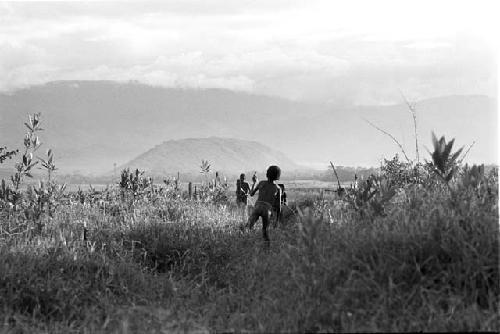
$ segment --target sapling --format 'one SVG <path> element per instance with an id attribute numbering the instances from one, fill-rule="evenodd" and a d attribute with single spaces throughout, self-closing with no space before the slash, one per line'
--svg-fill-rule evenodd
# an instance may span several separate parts
<path id="1" fill-rule="evenodd" d="M 24 151 L 20 161 L 15 164 L 15 174 L 11 176 L 11 187 L 7 185 L 4 180 L 2 183 L 2 189 L 0 192 L 1 199 L 6 202 L 16 210 L 22 197 L 20 190 L 21 183 L 25 177 L 31 178 L 32 176 L 31 172 L 33 168 L 38 162 L 33 159 L 33 154 L 37 151 L 41 144 L 38 137 L 37 133 L 43 129 L 40 126 L 40 113 L 36 113 L 32 115 L 28 115 L 28 122 L 24 123 L 27 129 L 23 142 L 24 147 Z M 7 157 L 11 158 L 18 150 L 1 153 L 2 163 Z"/>
<path id="2" fill-rule="evenodd" d="M 432 159 L 431 163 L 435 173 L 444 181 L 448 184 L 450 180 L 454 177 L 458 168 L 458 160 L 457 160 L 463 149 L 461 148 L 452 154 L 452 150 L 455 139 L 450 140 L 448 143 L 443 135 L 439 141 L 433 131 L 432 134 L 432 138 L 434 149 L 432 153 L 430 152 Z"/>
<path id="3" fill-rule="evenodd" d="M 52 150 L 50 148 L 47 153 L 47 160 L 45 160 L 42 158 L 38 157 L 38 158 L 41 163 L 42 167 L 46 169 L 47 173 L 48 181 L 49 183 L 51 180 L 52 173 L 56 171 L 57 169 L 54 163 L 54 159 Z"/>
<path id="4" fill-rule="evenodd" d="M 23 142 L 24 146 L 24 152 L 21 161 L 15 164 L 16 173 L 11 177 L 11 180 L 15 191 L 18 191 L 24 177 L 32 178 L 33 177 L 31 173 L 33 167 L 39 163 L 33 159 L 33 155 L 38 149 L 41 145 L 37 133 L 43 130 L 40 126 L 40 113 L 36 113 L 32 115 L 28 115 L 29 121 L 28 123 L 24 123 L 27 129 Z"/>
<path id="5" fill-rule="evenodd" d="M 210 164 L 208 161 L 209 160 L 202 160 L 201 163 L 200 168 L 200 172 L 204 177 L 206 183 L 208 176 L 208 175 L 210 172 L 211 165 Z"/>

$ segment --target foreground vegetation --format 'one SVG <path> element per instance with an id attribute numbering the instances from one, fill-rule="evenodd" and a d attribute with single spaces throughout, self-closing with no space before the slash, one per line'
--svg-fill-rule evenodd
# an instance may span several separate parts
<path id="1" fill-rule="evenodd" d="M 271 248 L 264 247 L 259 230 L 243 233 L 237 228 L 242 219 L 231 198 L 233 192 L 223 185 L 203 187 L 194 199 L 171 184 L 154 185 L 141 175 L 124 171 L 119 185 L 99 192 L 92 189 L 69 193 L 54 181 L 55 166 L 50 154 L 42 163 L 48 174 L 46 181 L 25 191 L 18 186 L 34 163 L 30 155 L 35 148 L 29 142 L 10 185 L 4 182 L 0 191 L 0 333 L 43 332 L 197 332 L 220 331 L 259 332 L 460 331 L 499 331 L 498 171 L 486 173 L 481 166 L 462 166 L 452 150 L 453 142 L 435 138 L 431 163 L 411 165 L 395 159 L 386 161 L 379 176 L 372 176 L 354 189 L 327 196 L 322 193 L 295 194 L 296 201 L 290 205 L 294 212 L 271 231 Z"/>

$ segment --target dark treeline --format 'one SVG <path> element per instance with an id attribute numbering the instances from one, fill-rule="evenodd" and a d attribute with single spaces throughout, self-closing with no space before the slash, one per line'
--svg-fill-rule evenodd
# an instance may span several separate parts
<path id="1" fill-rule="evenodd" d="M 315 170 L 287 171 L 283 169 L 281 178 L 283 181 L 304 180 L 337 181 L 332 169 L 320 171 Z M 152 177 L 155 183 L 160 183 L 164 180 L 175 180 L 178 176 L 181 182 L 198 182 L 209 181 L 215 179 L 216 171 L 211 171 L 206 175 L 199 173 L 185 173 L 181 172 L 177 173 L 158 174 L 145 172 L 143 175 L 147 177 Z M 57 176 L 59 181 L 70 184 L 109 184 L 118 182 L 120 176 L 117 171 L 116 175 L 94 176 L 87 176 L 79 174 L 61 174 Z M 336 171 L 339 178 L 340 182 L 352 182 L 356 174 L 360 180 L 366 178 L 372 174 L 378 174 L 379 168 L 365 168 L 340 166 L 336 167 Z M 239 177 L 239 173 L 228 173 L 220 171 L 218 173 L 220 181 L 231 183 Z M 243 171 L 246 175 L 249 182 L 254 172 L 256 172 L 259 179 L 265 179 L 265 170 L 260 171 Z"/>
<path id="2" fill-rule="evenodd" d="M 106 175 L 102 176 L 82 175 L 77 173 L 69 174 L 56 173 L 56 177 L 59 182 L 70 184 L 114 184 L 119 182 L 120 174 L 118 170 L 116 175 Z M 337 180 L 331 168 L 327 170 L 311 170 L 289 171 L 284 170 L 281 177 L 281 181 L 308 180 L 336 182 Z M 152 177 L 155 183 L 161 183 L 165 180 L 175 180 L 178 176 L 181 182 L 192 182 L 199 183 L 215 179 L 216 171 L 212 171 L 206 175 L 199 173 L 181 173 L 153 174 L 146 172 L 143 175 L 147 177 Z M 348 166 L 335 166 L 336 171 L 340 182 L 345 183 L 354 182 L 355 174 L 361 180 L 365 179 L 373 174 L 376 175 L 380 172 L 379 168 L 350 167 Z M 239 177 L 239 173 L 232 173 L 218 172 L 221 183 L 225 181 L 231 184 Z M 0 179 L 4 179 L 9 180 L 14 171 L 3 167 L 0 171 Z M 254 172 L 256 172 L 259 179 L 265 179 L 265 170 L 260 171 L 244 171 L 249 182 Z M 33 179 L 27 179 L 26 183 L 36 182 L 39 179 L 35 171 Z M 488 165 L 484 167 L 487 172 L 496 166 Z"/>

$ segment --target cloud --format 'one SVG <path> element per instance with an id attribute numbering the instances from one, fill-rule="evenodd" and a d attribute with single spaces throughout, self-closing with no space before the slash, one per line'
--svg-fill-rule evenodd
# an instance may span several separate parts
<path id="1" fill-rule="evenodd" d="M 305 100 L 367 102 L 387 102 L 399 96 L 397 88 L 413 89 L 416 95 L 440 94 L 447 92 L 490 92 L 495 81 L 493 55 L 495 51 L 490 42 L 492 15 L 485 6 L 472 6 L 459 2 L 453 4 L 454 11 L 449 11 L 448 4 L 425 2 L 417 4 L 386 0 L 374 3 L 365 1 L 345 2 L 317 1 L 310 2 L 284 1 L 244 1 L 240 2 L 188 0 L 145 4 L 132 2 L 1 4 L 0 17 L 0 90 L 11 90 L 52 80 L 81 79 L 136 80 L 156 85 L 191 87 L 215 87 L 277 95 L 288 98 Z"/>
<path id="2" fill-rule="evenodd" d="M 404 46 L 404 47 L 412 49 L 424 49 L 426 50 L 440 48 L 448 48 L 452 46 L 452 44 L 448 42 L 428 41 L 418 41 L 416 42 L 409 43 Z"/>

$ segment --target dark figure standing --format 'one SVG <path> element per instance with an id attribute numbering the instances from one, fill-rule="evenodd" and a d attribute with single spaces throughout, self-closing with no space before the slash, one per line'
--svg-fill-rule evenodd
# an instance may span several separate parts
<path id="1" fill-rule="evenodd" d="M 285 191 L 285 187 L 284 184 L 278 184 L 278 185 L 281 189 L 281 203 L 286 205 L 287 203 L 287 196 Z"/>
<path id="2" fill-rule="evenodd" d="M 250 216 L 247 224 L 248 228 L 252 229 L 257 220 L 262 216 L 262 227 L 263 237 L 265 241 L 269 241 L 269 237 L 267 232 L 273 208 L 275 208 L 277 212 L 277 217 L 279 218 L 281 206 L 281 188 L 274 182 L 280 179 L 281 169 L 277 166 L 270 166 L 266 173 L 267 181 L 260 181 L 256 187 L 257 177 L 254 175 L 252 179 L 253 183 L 250 192 L 250 196 L 253 196 L 259 190 L 259 194 L 255 206 Z"/>
<path id="3" fill-rule="evenodd" d="M 237 181 L 236 186 L 236 201 L 238 205 L 238 206 L 243 205 L 247 206 L 248 199 L 248 195 L 250 191 L 250 187 L 248 183 L 246 182 L 245 181 L 245 175 L 246 174 L 242 173 Z"/>

